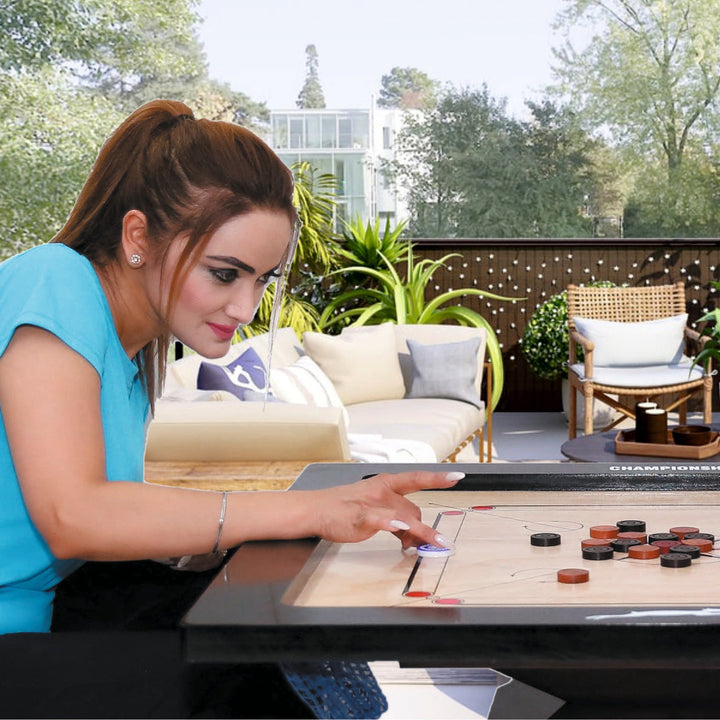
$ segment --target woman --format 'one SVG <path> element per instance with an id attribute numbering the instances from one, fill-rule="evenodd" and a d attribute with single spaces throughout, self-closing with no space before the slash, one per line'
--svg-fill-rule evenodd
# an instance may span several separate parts
<path id="1" fill-rule="evenodd" d="M 29 250 L 0 265 L 0 545 L 0 633 L 48 632 L 52 619 L 53 588 L 84 561 L 126 561 L 220 553 L 247 540 L 317 536 L 340 542 L 360 541 L 381 530 L 397 533 L 403 546 L 442 542 L 404 495 L 417 489 L 452 486 L 460 474 L 418 472 L 380 476 L 349 486 L 307 493 L 216 493 L 142 484 L 145 428 L 162 379 L 170 339 L 174 337 L 208 358 L 224 356 L 236 328 L 251 321 L 267 284 L 282 276 L 291 259 L 299 223 L 292 202 L 292 174 L 261 140 L 243 128 L 226 123 L 196 120 L 185 104 L 155 100 L 134 112 L 105 143 L 69 218 L 52 243 Z"/>

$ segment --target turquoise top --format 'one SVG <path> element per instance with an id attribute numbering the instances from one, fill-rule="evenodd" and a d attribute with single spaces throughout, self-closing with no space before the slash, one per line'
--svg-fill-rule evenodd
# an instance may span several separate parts
<path id="1" fill-rule="evenodd" d="M 87 259 L 65 245 L 52 243 L 30 249 L 0 264 L 0 356 L 4 353 L 17 327 L 21 325 L 38 326 L 52 333 L 89 362 L 99 375 L 101 386 L 101 410 L 105 441 L 106 471 L 108 480 L 142 481 L 146 422 L 150 405 L 135 363 L 129 359 L 120 342 L 105 294 L 93 267 Z M 48 631 L 50 627 L 54 586 L 83 562 L 57 559 L 31 521 L 23 500 L 11 456 L 0 408 L 0 633 L 38 631 Z M 36 361 L 40 372 L 53 373 L 53 359 L 38 357 Z"/>

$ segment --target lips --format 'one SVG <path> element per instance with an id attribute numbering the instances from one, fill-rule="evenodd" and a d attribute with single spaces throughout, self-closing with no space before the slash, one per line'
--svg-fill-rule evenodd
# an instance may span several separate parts
<path id="1" fill-rule="evenodd" d="M 208 325 L 218 338 L 222 340 L 228 340 L 232 338 L 238 326 L 231 326 L 222 324 L 214 323 L 207 323 Z"/>

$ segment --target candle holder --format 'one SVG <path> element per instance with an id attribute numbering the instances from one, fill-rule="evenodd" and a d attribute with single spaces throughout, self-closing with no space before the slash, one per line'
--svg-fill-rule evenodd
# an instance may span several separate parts
<path id="1" fill-rule="evenodd" d="M 645 414 L 648 410 L 657 408 L 657 403 L 649 401 L 643 401 L 635 403 L 635 438 L 637 442 L 648 442 L 647 437 L 648 436 L 647 421 L 645 417 Z"/>
<path id="2" fill-rule="evenodd" d="M 648 408 L 636 416 L 636 429 L 635 438 L 637 442 L 651 443 L 656 444 L 667 444 L 667 412 L 661 408 L 653 407 L 655 408 Z"/>

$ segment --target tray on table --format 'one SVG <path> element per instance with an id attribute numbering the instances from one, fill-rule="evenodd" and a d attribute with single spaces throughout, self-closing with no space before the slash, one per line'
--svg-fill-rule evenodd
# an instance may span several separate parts
<path id="1" fill-rule="evenodd" d="M 667 444 L 639 442 L 635 441 L 635 430 L 620 430 L 615 437 L 615 450 L 616 454 L 640 455 L 656 457 L 667 457 L 693 459 L 704 459 L 720 453 L 720 433 L 713 431 L 711 435 L 711 441 L 703 445 L 679 445 L 675 443 L 672 434 L 672 429 L 667 430 Z"/>

